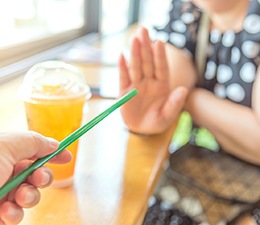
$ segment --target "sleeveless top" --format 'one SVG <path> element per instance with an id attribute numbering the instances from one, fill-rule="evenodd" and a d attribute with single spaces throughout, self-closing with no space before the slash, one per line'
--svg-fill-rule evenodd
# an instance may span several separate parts
<path id="1" fill-rule="evenodd" d="M 221 98 L 228 99 L 236 103 L 251 107 L 252 89 L 256 76 L 256 71 L 260 63 L 260 0 L 249 0 L 249 6 L 242 30 L 238 32 L 230 30 L 223 33 L 215 29 L 211 30 L 209 36 L 209 40 L 207 52 L 207 59 L 203 76 L 204 80 L 202 86 L 212 92 L 217 96 Z M 202 11 L 188 0 L 172 0 L 171 6 L 166 25 L 161 28 L 156 28 L 157 32 L 155 38 L 169 43 L 190 53 L 194 61 L 198 28 Z"/>

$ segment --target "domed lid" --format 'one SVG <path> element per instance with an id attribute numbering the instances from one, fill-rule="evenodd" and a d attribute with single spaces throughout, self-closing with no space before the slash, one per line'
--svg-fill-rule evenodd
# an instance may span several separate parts
<path id="1" fill-rule="evenodd" d="M 56 100 L 64 98 L 73 98 L 84 95 L 88 100 L 91 96 L 90 87 L 86 84 L 80 71 L 74 66 L 70 64 L 60 61 L 46 61 L 37 64 L 32 67 L 26 74 L 23 80 L 22 85 L 20 91 L 20 95 L 23 100 L 28 101 L 39 99 L 49 99 Z"/>

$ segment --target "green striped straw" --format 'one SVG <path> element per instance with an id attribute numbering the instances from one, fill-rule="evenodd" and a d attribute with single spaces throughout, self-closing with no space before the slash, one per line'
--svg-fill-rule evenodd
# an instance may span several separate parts
<path id="1" fill-rule="evenodd" d="M 44 157 L 37 160 L 32 164 L 24 170 L 15 176 L 7 182 L 4 186 L 0 188 L 0 199 L 4 197 L 6 195 L 14 188 L 20 184 L 30 175 L 37 169 L 44 165 L 47 162 L 55 156 L 61 152 L 67 147 L 79 138 L 106 117 L 115 110 L 135 96 L 138 92 L 135 88 L 122 97 L 114 104 L 101 113 L 97 116 L 81 127 L 79 128 L 64 139 L 60 142 L 58 149 L 54 152 Z"/>

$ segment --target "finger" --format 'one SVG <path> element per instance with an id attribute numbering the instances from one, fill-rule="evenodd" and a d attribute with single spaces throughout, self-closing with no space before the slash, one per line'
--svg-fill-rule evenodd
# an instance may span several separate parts
<path id="1" fill-rule="evenodd" d="M 64 150 L 57 155 L 55 156 L 51 159 L 50 160 L 49 162 L 55 164 L 64 164 L 70 162 L 72 158 L 72 153 L 68 150 L 64 149 L 66 150 Z M 38 159 L 34 157 L 35 158 L 32 158 L 30 159 L 34 161 Z"/>
<path id="2" fill-rule="evenodd" d="M 27 159 L 25 160 L 24 160 L 16 164 L 16 167 L 15 165 L 13 175 L 16 175 L 32 164 L 34 162 L 31 160 Z"/>
<path id="3" fill-rule="evenodd" d="M 3 184 L 13 176 L 19 173 L 30 165 L 33 162 L 30 160 L 24 160 L 18 163 L 14 166 L 9 166 L 12 167 L 7 170 L 4 170 L 7 168 L 2 164 L 0 164 L 0 171 L 8 171 L 3 173 L 0 175 L 2 176 L 0 180 L 0 186 L 1 188 Z M 9 196 L 8 199 L 11 200 L 13 199 L 13 193 L 15 193 L 15 189 L 14 189 L 7 195 Z M 0 157 L 1 159 L 1 154 Z"/>
<path id="4" fill-rule="evenodd" d="M 14 203 L 8 202 L 4 202 L 0 207 L 0 217 L 4 224 L 16 224 L 20 223 L 23 218 L 24 214 L 23 209 Z"/>
<path id="5" fill-rule="evenodd" d="M 141 46 L 142 46 L 141 50 L 142 62 L 142 67 L 143 75 L 146 77 L 153 77 L 154 74 L 153 55 L 151 43 L 147 29 L 143 28 L 142 27 L 139 31 L 139 35 L 141 42 Z"/>
<path id="6" fill-rule="evenodd" d="M 40 199 L 40 193 L 38 189 L 32 185 L 31 185 L 27 183 L 23 183 L 23 184 L 19 186 L 20 187 L 16 190 L 15 197 L 15 201 L 17 204 L 19 206 L 23 208 L 30 208 L 34 206 L 39 203 Z"/>
<path id="7" fill-rule="evenodd" d="M 188 89 L 184 87 L 180 86 L 182 87 L 177 87 L 170 95 L 167 101 L 164 106 L 163 110 L 163 114 L 164 114 L 168 121 L 173 121 L 178 118 L 178 117 L 180 113 L 183 109 L 188 93 Z"/>
<path id="8" fill-rule="evenodd" d="M 53 179 L 53 173 L 50 168 L 44 166 L 36 170 L 28 177 L 27 182 L 35 186 L 35 187 L 42 188 L 49 186 L 52 183 Z M 53 158 L 50 162 L 50 163 L 61 164 L 67 163 L 71 161 L 72 157 L 72 154 L 67 150 L 65 150 Z M 16 166 L 14 170 L 14 175 L 18 174 L 34 162 L 30 160 L 24 160 L 19 163 Z"/>
<path id="9" fill-rule="evenodd" d="M 57 149 L 59 145 L 59 142 L 51 138 L 47 138 L 43 136 L 38 133 L 31 131 L 30 132 L 10 133 L 0 133 L 0 139 L 1 155 L 4 155 L 4 158 L 11 161 L 12 165 L 14 165 L 20 161 L 24 159 L 31 158 L 36 157 L 34 158 L 39 158 L 51 153 Z"/>
<path id="10" fill-rule="evenodd" d="M 32 132 L 10 132 L 0 133 L 0 147 L 1 151 L 0 158 L 0 171 L 2 172 L 1 176 L 0 184 L 0 188 L 11 176 L 13 171 L 13 167 L 20 161 L 27 158 L 40 157 L 50 153 L 57 149 L 59 143 L 55 140 L 50 138 L 46 138 L 39 134 L 31 131 Z"/>
<path id="11" fill-rule="evenodd" d="M 49 186 L 53 181 L 53 173 L 51 169 L 46 166 L 45 166 L 43 167 L 42 167 L 33 172 L 33 174 L 28 177 L 27 182 L 38 188 L 44 188 Z"/>
<path id="12" fill-rule="evenodd" d="M 63 150 L 63 151 L 50 160 L 50 163 L 57 164 L 64 164 L 70 162 L 72 158 L 72 154 L 71 152 L 67 150 Z"/>
<path id="13" fill-rule="evenodd" d="M 31 179 L 30 177 L 33 176 L 34 181 L 35 177 L 39 176 L 39 179 L 38 177 L 35 184 L 35 182 L 31 182 L 31 184 L 35 185 L 36 187 L 40 187 L 42 188 L 48 186 L 52 181 L 52 172 L 49 168 L 45 167 L 44 167 L 37 169 L 29 178 Z M 50 163 L 58 164 L 62 164 L 70 162 L 72 158 L 72 156 L 71 152 L 67 150 L 64 150 L 56 156 L 52 159 L 51 158 Z M 25 169 L 33 163 L 33 161 L 31 160 L 22 160 L 21 162 L 17 163 L 14 169 L 13 175 L 15 175 L 19 173 Z M 3 181 L 1 179 L 0 183 L 0 187 L 5 183 L 3 182 L 9 179 L 10 175 L 6 174 L 3 174 Z M 12 198 L 11 198 L 13 191 L 9 193 L 9 200 L 14 199 Z M 28 180 L 31 181 L 33 180 Z"/>
<path id="14" fill-rule="evenodd" d="M 72 158 L 72 153 L 68 150 L 64 149 L 66 150 L 64 150 L 49 161 L 50 163 L 57 164 L 64 164 L 70 162 Z M 21 161 L 22 162 L 17 163 L 14 169 L 14 173 L 15 175 L 19 173 L 33 163 L 36 159 L 33 158 L 33 160 L 26 159 Z"/>
<path id="15" fill-rule="evenodd" d="M 22 171 L 34 162 L 30 160 L 24 160 L 20 162 L 14 167 L 13 176 L 14 176 L 21 172 Z M 15 198 L 16 192 L 19 188 L 19 187 L 20 186 L 16 187 L 10 191 L 6 197 L 0 200 L 0 204 L 7 200 L 7 201 L 11 202 L 15 202 Z M 9 180 L 5 178 L 7 177 L 6 176 L 4 176 L 4 179 Z"/>
<path id="16" fill-rule="evenodd" d="M 36 195 L 35 195 L 35 191 L 32 193 L 28 193 L 27 195 L 23 195 L 25 199 L 25 200 L 23 200 L 19 201 L 20 198 L 19 198 L 21 190 L 23 191 L 25 185 L 29 185 L 33 188 L 36 189 L 35 187 L 45 187 L 51 184 L 53 180 L 53 176 L 52 172 L 49 168 L 43 167 L 38 169 L 31 175 L 26 179 L 25 183 L 24 183 L 17 187 L 12 190 L 8 195 L 6 199 L 10 202 L 16 203 L 17 199 L 17 194 L 18 196 L 18 200 L 17 204 L 23 207 L 28 207 L 31 205 L 33 205 L 38 202 L 37 194 L 39 195 L 37 190 L 36 191 Z M 34 161 L 28 160 L 24 160 L 17 164 L 17 165 L 14 170 L 14 175 L 18 174 L 19 173 L 30 165 Z M 29 199 L 33 197 L 34 195 L 35 197 L 31 200 Z M 23 201 L 25 201 L 25 203 L 20 203 Z M 29 192 L 31 190 L 27 188 Z"/>
<path id="17" fill-rule="evenodd" d="M 160 41 L 156 41 L 154 44 L 153 48 L 154 52 L 155 73 L 157 79 L 163 81 L 167 81 L 168 79 L 168 73 L 169 73 L 168 69 L 168 65 L 166 56 L 164 43 Z"/>
<path id="18" fill-rule="evenodd" d="M 125 89 L 129 86 L 130 82 L 129 74 L 128 71 L 128 67 L 127 67 L 125 58 L 123 54 L 120 54 L 119 60 L 118 63 L 119 68 L 120 82 L 120 90 L 124 90 Z M 124 94 L 123 92 L 122 95 Z"/>
<path id="19" fill-rule="evenodd" d="M 139 39 L 136 37 L 134 38 L 133 39 L 131 45 L 131 55 L 130 59 L 129 70 L 130 78 L 132 82 L 137 82 L 141 80 L 142 78 L 142 72 L 141 55 L 140 51 L 141 47 Z"/>

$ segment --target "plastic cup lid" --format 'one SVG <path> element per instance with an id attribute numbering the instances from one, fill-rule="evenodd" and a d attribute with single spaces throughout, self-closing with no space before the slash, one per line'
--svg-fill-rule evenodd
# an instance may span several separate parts
<path id="1" fill-rule="evenodd" d="M 91 96 L 90 87 L 84 81 L 82 73 L 74 66 L 70 64 L 60 61 L 45 61 L 35 65 L 30 69 L 29 69 L 24 78 L 22 84 L 19 94 L 23 100 L 42 99 L 61 99 L 65 97 L 68 98 L 72 98 L 80 96 L 85 95 L 88 100 Z"/>

